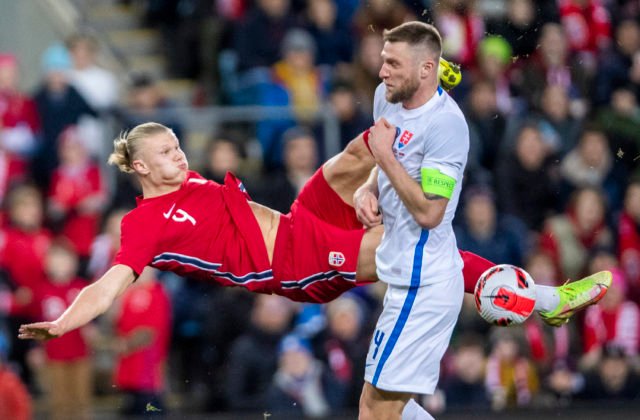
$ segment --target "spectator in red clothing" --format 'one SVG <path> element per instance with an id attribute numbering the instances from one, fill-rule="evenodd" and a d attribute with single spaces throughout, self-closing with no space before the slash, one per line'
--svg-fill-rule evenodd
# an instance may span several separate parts
<path id="1" fill-rule="evenodd" d="M 592 187 L 584 187 L 576 190 L 572 195 L 566 210 L 563 214 L 548 219 L 540 239 L 540 245 L 542 249 L 550 254 L 556 263 L 563 278 L 573 279 L 578 278 L 585 272 L 590 252 L 598 247 L 613 246 L 613 233 L 607 225 L 605 220 L 606 206 L 603 194 L 599 189 Z"/>
<path id="2" fill-rule="evenodd" d="M 60 340 L 50 340 L 44 343 L 47 361 L 46 366 L 46 385 L 52 419 L 86 419 L 90 417 L 92 386 L 92 370 L 88 346 L 83 335 L 87 332 L 86 328 L 74 331 L 66 335 Z M 52 320 L 60 316 L 73 301 L 82 288 L 86 286 L 86 282 L 77 277 L 78 258 L 71 245 L 63 238 L 53 241 L 47 253 L 45 266 L 46 282 L 34 292 L 34 298 L 43 319 Z"/>
<path id="3" fill-rule="evenodd" d="M 595 71 L 597 63 L 597 54 L 608 47 L 611 42 L 611 27 L 609 14 L 606 8 L 602 6 L 600 0 L 560 0 L 558 3 L 561 20 L 567 34 L 570 50 L 578 55 L 582 66 L 591 71 Z"/>
<path id="4" fill-rule="evenodd" d="M 32 418 L 32 400 L 26 387 L 19 377 L 9 367 L 6 363 L 6 358 L 8 350 L 3 337 L 0 334 L 0 419 L 24 420 L 28 420 Z"/>
<path id="5" fill-rule="evenodd" d="M 475 65 L 476 51 L 479 43 L 484 36 L 485 27 L 484 22 L 481 16 L 475 9 L 475 5 L 473 1 L 454 0 L 445 0 L 436 3 L 434 10 L 434 22 L 439 29 L 443 40 L 443 54 L 447 57 L 460 64 L 465 68 L 473 67 Z"/>
<path id="6" fill-rule="evenodd" d="M 161 413 L 165 410 L 162 396 L 166 386 L 166 364 L 169 348 L 171 325 L 171 307 L 168 295 L 164 288 L 156 279 L 156 271 L 148 267 L 122 297 L 121 304 L 115 320 L 116 338 L 115 346 L 118 353 L 114 382 L 117 388 L 125 394 L 126 398 L 122 411 L 122 415 L 137 415 Z M 150 408 L 149 404 L 155 408 Z"/>
<path id="7" fill-rule="evenodd" d="M 559 327 L 550 327 L 533 316 L 523 326 L 524 333 L 530 356 L 540 374 L 545 376 L 551 372 L 567 369 L 575 364 L 574 356 L 581 354 L 581 344 L 578 329 L 575 323 L 565 324 Z M 553 260 L 546 252 L 536 251 L 530 255 L 524 267 L 529 274 L 535 279 L 536 285 L 557 286 L 564 281 L 557 274 L 556 266 Z"/>
<path id="8" fill-rule="evenodd" d="M 90 254 L 91 245 L 98 232 L 101 213 L 106 204 L 107 194 L 99 166 L 91 160 L 86 147 L 75 126 L 69 126 L 60 135 L 58 150 L 60 165 L 53 171 L 48 198 L 48 213 L 53 222 L 60 223 L 61 233 L 69 239 L 75 248 L 81 260 L 85 263 Z"/>
<path id="9" fill-rule="evenodd" d="M 509 407 L 520 407 L 530 405 L 538 391 L 539 385 L 538 375 L 530 359 L 524 355 L 524 341 L 516 329 L 495 328 L 492 334 L 492 347 L 487 362 L 485 384 L 491 403 L 492 409 L 499 411 Z"/>
<path id="10" fill-rule="evenodd" d="M 0 147 L 11 155 L 11 158 L 24 163 L 35 149 L 36 145 L 36 136 L 40 130 L 40 120 L 35 102 L 19 91 L 19 71 L 17 59 L 13 55 L 0 53 L 0 126 L 2 130 L 0 137 Z"/>
<path id="11" fill-rule="evenodd" d="M 628 283 L 631 287 L 629 297 L 636 302 L 640 302 L 640 193 L 640 179 L 634 179 L 628 186 L 625 194 L 623 211 L 619 218 L 618 227 L 618 254 L 622 270 L 624 271 Z"/>
<path id="12" fill-rule="evenodd" d="M 556 23 L 547 23 L 540 29 L 539 47 L 529 59 L 519 61 L 515 66 L 511 74 L 512 81 L 529 104 L 539 108 L 541 104 L 542 93 L 547 85 L 559 85 L 566 89 L 569 93 L 575 108 L 583 108 L 582 114 L 585 110 L 584 99 L 592 89 L 591 80 L 585 70 L 570 54 L 567 37 L 563 26 Z M 580 112 L 576 112 L 574 116 L 579 117 Z"/>
<path id="13" fill-rule="evenodd" d="M 585 353 L 582 358 L 581 365 L 584 369 L 591 369 L 597 367 L 601 361 L 603 348 L 608 345 L 615 345 L 623 349 L 627 357 L 637 361 L 640 342 L 640 310 L 636 304 L 626 298 L 628 288 L 624 274 L 621 270 L 608 267 L 613 273 L 613 283 L 607 294 L 598 305 L 588 308 L 585 314 L 584 330 L 583 334 L 584 348 Z"/>
<path id="14" fill-rule="evenodd" d="M 14 288 L 22 287 L 33 289 L 40 284 L 44 268 L 45 256 L 51 240 L 51 234 L 43 225 L 43 206 L 41 194 L 37 188 L 29 185 L 22 185 L 11 191 L 8 197 L 8 225 L 0 233 L 0 267 L 6 271 Z"/>
<path id="15" fill-rule="evenodd" d="M 340 407 L 333 408 L 357 408 L 363 384 L 362 372 L 365 367 L 366 358 L 369 345 L 371 331 L 365 326 L 365 310 L 358 298 L 354 296 L 344 295 L 326 305 L 327 328 L 321 340 L 321 347 L 315 351 L 325 363 L 334 377 L 337 385 L 342 389 L 340 398 L 333 402 Z"/>

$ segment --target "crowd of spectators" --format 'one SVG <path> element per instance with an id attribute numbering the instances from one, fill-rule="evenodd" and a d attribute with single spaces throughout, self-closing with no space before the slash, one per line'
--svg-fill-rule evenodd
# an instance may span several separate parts
<path id="1" fill-rule="evenodd" d="M 352 0 L 129 0 L 145 10 L 143 23 L 160 29 L 170 76 L 192 78 L 200 88 L 192 104 L 291 106 L 292 118 L 227 127 L 210 140 L 199 172 L 219 183 L 227 170 L 242 176 L 253 199 L 285 213 L 302 186 L 323 161 L 323 134 L 315 118 L 320 107 L 329 106 L 339 123 L 342 146 L 371 124 L 371 105 L 381 63 L 382 30 L 413 19 L 435 23 L 443 37 L 444 57 L 462 65 L 463 83 L 450 93 L 462 107 L 470 128 L 471 148 L 455 229 L 459 247 L 498 262 L 523 266 L 539 284 L 556 285 L 603 269 L 614 271 L 614 284 L 600 305 L 589 308 L 563 327 L 550 328 L 534 316 L 519 328 L 494 328 L 478 317 L 471 299 L 466 299 L 450 349 L 444 359 L 438 392 L 420 401 L 431 413 L 462 409 L 504 410 L 519 407 L 564 407 L 598 399 L 618 402 L 640 400 L 640 172 L 640 8 L 634 0 L 469 0 Z M 359 288 L 326 305 L 299 305 L 276 296 L 255 295 L 147 270 L 108 315 L 88 327 L 42 345 L 15 340 L 17 325 L 28 320 L 56 319 L 82 287 L 105 272 L 119 247 L 119 222 L 140 191 L 131 178 L 118 176 L 104 162 L 110 147 L 105 116 L 116 119 L 123 130 L 150 119 L 167 124 L 186 142 L 191 128 L 175 113 L 156 80 L 145 74 L 132 75 L 126 83 L 97 64 L 98 44 L 93 36 L 82 33 L 49 47 L 43 55 L 41 83 L 33 93 L 19 90 L 20 59 L 10 51 L 0 52 L 0 269 L 0 399 L 28 418 L 31 406 L 22 385 L 4 386 L 24 382 L 32 397 L 46 397 L 53 414 L 62 418 L 90 418 L 93 394 L 120 391 L 122 413 L 161 414 L 179 405 L 193 411 L 251 411 L 323 418 L 356 409 L 372 327 L 383 298 L 382 284 Z M 261 153 L 249 153 L 247 137 L 256 138 Z"/>

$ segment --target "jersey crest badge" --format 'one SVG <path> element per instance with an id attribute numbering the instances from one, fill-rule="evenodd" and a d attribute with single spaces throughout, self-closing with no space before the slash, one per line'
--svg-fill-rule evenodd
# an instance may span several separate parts
<path id="1" fill-rule="evenodd" d="M 328 258 L 329 265 L 336 267 L 340 267 L 341 266 L 345 263 L 346 259 L 343 254 L 344 253 L 338 252 L 333 251 L 329 253 L 329 260 Z"/>
<path id="2" fill-rule="evenodd" d="M 413 136 L 413 133 L 409 132 L 408 130 L 404 130 L 401 135 L 398 141 L 398 149 L 401 149 L 408 145 L 408 144 Z"/>

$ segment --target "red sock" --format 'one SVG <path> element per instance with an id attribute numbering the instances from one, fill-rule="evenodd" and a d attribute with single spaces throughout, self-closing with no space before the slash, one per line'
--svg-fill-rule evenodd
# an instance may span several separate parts
<path id="1" fill-rule="evenodd" d="M 464 263 L 463 273 L 464 281 L 464 287 L 465 293 L 473 294 L 478 279 L 488 269 L 496 265 L 496 264 L 470 252 L 461 250 L 459 251 Z"/>
<path id="2" fill-rule="evenodd" d="M 369 151 L 369 152 L 373 157 L 373 154 L 369 145 L 370 129 L 366 129 L 362 134 L 365 145 Z"/>

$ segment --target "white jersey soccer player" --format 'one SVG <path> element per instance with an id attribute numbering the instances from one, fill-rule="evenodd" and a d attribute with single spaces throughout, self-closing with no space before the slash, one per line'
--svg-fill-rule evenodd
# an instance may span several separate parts
<path id="1" fill-rule="evenodd" d="M 385 98 L 386 87 L 382 83 L 376 90 L 374 102 L 374 119 L 384 118 L 396 127 L 396 136 L 392 152 L 411 177 L 422 186 L 423 192 L 449 198 L 443 219 L 437 227 L 429 230 L 422 228 L 407 209 L 383 170 L 378 173 L 379 206 L 382 215 L 385 232 L 376 253 L 376 265 L 379 279 L 389 284 L 382 314 L 379 319 L 367 359 L 365 379 L 374 386 L 384 390 L 430 394 L 435 390 L 439 376 L 440 359 L 446 350 L 462 304 L 463 294 L 462 261 L 458 252 L 452 223 L 458 202 L 469 146 L 469 132 L 464 116 L 453 99 L 440 86 L 428 102 L 414 109 L 405 109 L 401 103 L 389 103 Z"/>

